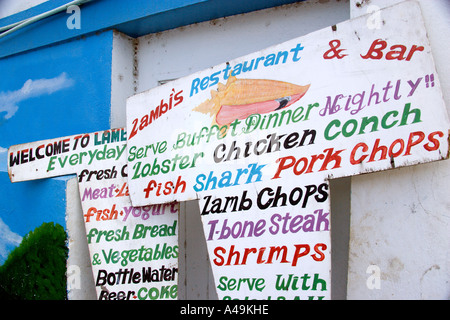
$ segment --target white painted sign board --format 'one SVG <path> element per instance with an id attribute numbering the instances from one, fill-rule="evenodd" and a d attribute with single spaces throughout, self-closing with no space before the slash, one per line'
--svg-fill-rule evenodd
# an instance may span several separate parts
<path id="1" fill-rule="evenodd" d="M 9 149 L 9 171 L 12 182 L 44 178 L 77 173 L 78 183 L 85 226 L 96 291 L 98 300 L 139 300 L 178 299 L 178 203 L 157 204 L 153 206 L 133 207 L 128 194 L 126 142 L 126 130 L 122 128 L 88 134 L 71 136 L 14 146 Z"/>
<path id="2" fill-rule="evenodd" d="M 212 190 L 212 185 L 207 185 L 209 175 L 216 177 L 225 171 L 232 171 L 229 185 L 225 183 L 215 188 L 222 188 L 284 178 L 283 183 L 308 175 L 323 174 L 330 177 L 341 177 L 443 159 L 447 156 L 448 118 L 419 6 L 415 1 L 408 1 L 382 11 L 384 23 L 380 29 L 368 29 L 366 16 L 351 20 L 339 24 L 214 67 L 131 97 L 127 101 L 128 152 L 130 193 L 132 201 L 137 205 L 199 198 L 200 193 Z M 254 162 L 264 166 L 260 171 L 258 166 L 247 167 Z M 239 169 L 249 169 L 237 179 Z"/>

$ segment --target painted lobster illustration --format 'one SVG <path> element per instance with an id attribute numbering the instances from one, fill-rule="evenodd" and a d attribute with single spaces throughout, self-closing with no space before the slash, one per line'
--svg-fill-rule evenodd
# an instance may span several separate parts
<path id="1" fill-rule="evenodd" d="M 234 76 L 230 76 L 227 81 L 226 85 L 219 83 L 218 90 L 211 90 L 211 98 L 205 101 L 192 110 L 213 116 L 212 125 L 216 124 L 220 126 L 228 125 L 237 119 L 242 120 L 255 113 L 263 114 L 268 113 L 288 107 L 297 101 L 305 95 L 311 85 L 301 86 L 281 81 L 261 79 L 238 79 Z"/>

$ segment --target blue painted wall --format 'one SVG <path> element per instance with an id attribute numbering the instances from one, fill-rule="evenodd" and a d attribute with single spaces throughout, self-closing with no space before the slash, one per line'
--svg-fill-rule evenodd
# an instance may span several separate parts
<path id="1" fill-rule="evenodd" d="M 0 77 L 0 147 L 6 148 L 10 145 L 75 134 L 86 131 L 90 132 L 109 128 L 109 121 L 111 76 L 112 32 L 108 31 L 81 39 L 60 44 L 0 59 L 0 70 L 4 76 Z"/>
<path id="2" fill-rule="evenodd" d="M 8 254 L 17 244 L 17 239 L 38 227 L 44 222 L 55 222 L 65 227 L 66 197 L 66 182 L 69 177 L 17 183 L 12 184 L 7 173 L 7 148 L 11 145 L 106 129 L 110 128 L 111 64 L 113 31 L 106 31 L 77 39 L 7 57 L 0 59 L 0 68 L 2 75 L 0 79 L 0 191 L 0 266 L 4 261 Z"/>
<path id="3" fill-rule="evenodd" d="M 16 247 L 27 233 L 42 225 L 43 222 L 53 222 L 65 227 L 66 192 L 66 179 L 49 179 L 25 182 L 16 184 L 11 184 L 8 173 L 0 171 L 0 201 L 1 205 L 0 214 L 0 266 L 4 263 L 10 251 Z"/>
<path id="4" fill-rule="evenodd" d="M 93 0 L 81 6 L 81 29 L 68 29 L 66 23 L 71 14 L 64 11 L 17 31 L 14 36 L 10 36 L 0 39 L 0 58 L 6 56 L 58 42 L 89 34 L 100 30 L 115 29 L 133 37 L 137 37 L 150 33 L 154 33 L 186 25 L 219 18 L 253 11 L 300 1 L 290 0 L 172 0 L 134 0 L 130 1 L 118 0 Z M 0 27 L 29 18 L 68 3 L 70 0 L 50 0 L 30 9 L 5 18 L 0 20 Z"/>

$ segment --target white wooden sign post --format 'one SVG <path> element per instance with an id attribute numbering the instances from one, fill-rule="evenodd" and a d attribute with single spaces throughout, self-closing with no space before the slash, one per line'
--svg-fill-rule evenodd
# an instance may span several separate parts
<path id="1" fill-rule="evenodd" d="M 139 300 L 178 299 L 178 219 L 179 205 L 175 202 L 150 206 L 134 207 L 130 202 L 127 175 L 126 130 L 122 128 L 88 134 L 78 135 L 14 146 L 9 149 L 9 169 L 10 177 L 13 182 L 71 174 L 77 174 L 78 183 L 88 244 L 97 296 L 98 300 Z"/>

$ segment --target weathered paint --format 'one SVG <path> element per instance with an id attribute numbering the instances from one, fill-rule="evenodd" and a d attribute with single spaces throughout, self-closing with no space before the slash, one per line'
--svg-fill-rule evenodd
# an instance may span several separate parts
<path id="1" fill-rule="evenodd" d="M 28 69 L 34 69 L 32 60 L 44 70 L 52 70 L 69 63 L 85 75 L 85 87 L 76 91 L 76 94 L 68 94 L 69 88 L 65 88 L 63 99 L 66 103 L 65 107 L 66 111 L 78 108 L 82 111 L 77 117 L 69 114 L 71 121 L 65 122 L 65 114 L 54 114 L 54 110 L 37 109 L 48 115 L 49 123 L 41 120 L 35 121 L 42 126 L 35 126 L 31 121 L 26 125 L 18 125 L 21 129 L 8 141 L 0 148 L 1 170 L 6 172 L 7 153 L 5 148 L 9 145 L 37 139 L 42 139 L 80 132 L 89 132 L 102 128 L 108 128 L 107 117 L 109 113 L 109 96 L 111 89 L 100 85 L 107 83 L 106 76 L 109 67 L 108 46 L 107 41 L 100 41 L 98 47 L 104 47 L 104 52 L 91 56 L 91 45 L 96 53 L 97 47 L 90 39 L 103 34 L 93 32 L 108 28 L 112 25 L 108 19 L 120 16 L 111 15 L 109 10 L 120 12 L 123 23 L 119 28 L 129 28 L 127 32 L 150 32 L 146 29 L 137 29 L 143 20 L 133 20 L 133 16 L 124 16 L 131 11 L 117 10 L 117 6 L 110 6 L 104 1 L 97 1 L 103 6 L 94 13 L 95 19 L 87 19 L 91 13 L 83 5 L 82 22 L 83 29 L 79 30 L 67 30 L 66 21 L 69 15 L 62 13 L 41 23 L 35 24 L 7 39 L 3 39 L 1 53 L 7 72 L 9 61 L 27 61 L 28 65 L 23 70 L 19 68 L 19 73 L 24 76 L 24 80 L 16 85 L 13 89 L 20 89 L 29 78 L 27 77 Z M 203 7 L 203 11 L 193 7 L 189 8 L 195 10 L 174 10 L 163 9 L 160 18 L 161 22 L 177 21 L 182 24 L 204 20 L 222 14 L 234 14 L 257 9 L 267 5 L 272 6 L 284 2 L 272 2 L 238 3 L 232 4 L 218 1 L 214 4 Z M 26 18 L 47 10 L 56 4 L 65 2 L 52 1 L 1 20 L 2 25 Z M 9 199 L 11 204 L 4 208 L 4 212 L 8 211 L 24 199 L 23 192 L 17 192 L 15 199 Z M 43 189 L 41 184 L 35 184 L 40 187 L 32 191 L 36 194 L 42 193 L 43 198 L 53 199 L 56 193 L 51 191 L 47 192 Z M 57 79 L 65 71 L 63 67 L 61 73 L 56 74 L 44 72 L 45 78 L 38 71 L 35 79 Z M 67 60 L 56 63 L 51 63 L 55 53 L 59 52 L 59 48 L 63 48 Z M 82 99 L 89 96 L 96 101 L 84 110 L 83 104 L 77 105 L 75 100 Z M 76 124 L 77 128 L 70 132 L 63 132 L 59 126 Z M 154 26 L 165 28 L 172 27 L 162 23 L 144 23 L 145 26 Z M 183 6 L 182 0 L 171 4 L 176 8 Z M 95 86 L 102 87 L 94 92 L 84 90 Z M 58 44 L 57 41 L 73 39 L 73 44 L 69 42 Z M 164 19 L 168 14 L 173 18 L 175 13 L 180 19 Z M 158 18 L 150 13 L 148 17 L 150 21 L 154 21 Z M 60 179 L 63 189 L 67 182 L 67 178 Z M 89 127 L 91 121 L 101 126 L 93 128 Z M 214 10 L 222 5 L 226 5 L 226 10 Z M 72 60 L 72 53 L 80 53 L 78 57 Z M 21 51 L 16 59 L 8 60 Z M 73 121 L 81 116 L 84 121 Z M 137 9 L 140 14 L 147 12 Z M 132 2 L 138 6 L 143 3 Z M 63 210 L 58 214 L 65 215 Z M 39 48 L 35 52 L 30 49 Z M 22 184 L 14 186 L 18 189 Z M 31 192 L 27 188 L 27 196 Z M 154 10 L 151 6 L 146 9 Z M 101 14 L 107 15 L 102 19 Z M 44 46 L 51 43 L 51 47 Z M 35 116 L 40 113 L 36 111 Z M 83 46 L 86 42 L 90 43 Z"/>
<path id="2" fill-rule="evenodd" d="M 193 0 L 159 1 L 135 0 L 132 4 L 118 0 L 96 0 L 80 6 L 81 28 L 67 29 L 67 20 L 71 17 L 71 13 L 62 12 L 42 21 L 29 25 L 21 31 L 0 39 L 0 58 L 17 53 L 55 43 L 101 31 L 115 29 L 133 37 L 137 37 L 146 34 L 170 29 L 194 23 L 252 11 L 294 2 L 293 0 L 249 1 Z M 0 19 L 0 26 L 5 26 L 42 13 L 68 3 L 66 0 L 55 0 L 45 2 L 22 12 Z"/>
<path id="3" fill-rule="evenodd" d="M 156 34 L 150 34 L 140 38 L 136 57 L 139 67 L 137 93 L 166 82 L 162 80 L 182 77 L 239 56 L 254 52 L 278 43 L 295 38 L 348 19 L 348 1 L 307 1 L 286 6 L 210 21 Z M 186 224 L 180 219 L 180 227 L 186 229 L 183 237 L 180 230 L 180 241 L 184 241 L 180 264 L 185 277 L 181 279 L 180 285 L 185 291 L 180 293 L 180 298 L 191 299 L 217 299 L 216 289 L 206 248 L 206 244 L 201 223 L 198 201 L 181 202 L 181 212 Z M 340 262 L 347 257 L 344 253 L 333 255 L 332 298 L 345 297 L 345 286 L 339 285 L 346 282 L 346 265 Z M 349 192 L 338 184 L 331 184 L 337 188 L 331 189 L 331 204 L 339 206 L 345 202 L 340 195 L 340 191 Z M 336 232 L 332 236 L 345 239 L 345 234 L 339 227 L 335 227 Z M 340 214 L 345 212 L 332 207 L 333 217 L 340 220 Z M 333 243 L 332 250 L 341 253 L 342 247 Z M 189 52 L 190 59 L 185 59 L 185 52 Z M 347 246 L 348 242 L 341 245 Z"/>
<path id="4" fill-rule="evenodd" d="M 422 201 L 424 198 L 429 199 L 429 197 L 431 188 L 430 190 L 426 190 L 422 186 L 422 190 L 421 194 L 423 195 Z M 402 298 L 405 297 L 412 296 L 412 292 L 420 292 L 415 290 L 409 290 L 411 291 L 407 293 L 403 291 L 401 296 Z M 431 253 L 432 252 L 436 253 L 437 247 L 432 247 L 434 248 L 429 247 L 428 249 L 427 247 L 427 251 Z M 378 200 L 383 201 L 383 199 L 380 195 L 379 197 L 379 193 L 385 192 L 384 188 L 383 190 L 378 190 L 377 196 L 378 194 Z M 429 268 L 429 271 L 433 271 L 434 273 L 437 269 L 438 270 L 440 269 L 435 267 L 437 266 L 433 266 Z M 449 268 L 446 269 L 444 265 L 440 265 L 441 274 L 443 272 Z M 396 188 L 395 186 L 400 182 L 396 180 L 392 187 L 392 190 L 396 190 Z M 399 183 L 403 186 L 404 185 L 408 185 L 409 183 L 409 181 L 403 181 L 402 179 L 402 183 Z M 360 187 L 363 189 L 365 193 L 367 189 L 368 190 L 367 184 Z M 427 181 L 430 179 L 426 179 L 423 178 L 419 181 L 421 181 L 421 185 L 425 184 L 422 182 Z M 405 208 L 400 207 L 394 211 L 396 211 L 396 213 L 401 211 Z M 386 207 L 385 209 L 381 209 L 381 210 L 385 210 L 387 212 L 393 211 L 390 208 Z M 437 52 L 440 55 L 444 54 L 445 55 L 446 50 L 441 50 L 441 52 Z M 366 275 L 365 270 L 360 271 L 363 275 L 363 277 Z M 391 227 L 393 226 L 387 226 L 386 228 L 390 230 L 394 229 Z M 362 297 L 362 295 L 356 294 L 356 296 L 354 297 L 358 298 Z M 363 202 L 362 204 L 362 208 L 365 208 L 366 203 Z M 442 171 L 437 171 L 444 174 L 445 176 L 445 170 L 440 170 Z M 433 48 L 440 48 L 443 47 L 438 45 Z M 395 195 L 400 195 L 400 192 L 395 192 Z M 436 174 L 435 170 L 433 168 L 432 173 L 435 174 Z M 432 273 L 433 272 L 429 272 L 425 274 L 427 275 L 427 276 Z M 445 208 L 442 208 L 443 209 L 439 211 L 445 212 Z M 442 72 L 443 69 L 441 64 L 441 68 L 442 69 L 438 70 Z M 384 235 L 387 236 L 389 235 L 389 232 L 388 232 Z M 428 21 L 428 25 L 433 24 Z M 365 282 L 365 278 L 363 278 L 362 282 Z M 353 277 L 356 275 L 354 274 L 350 275 Z M 376 293 L 377 293 L 376 290 L 371 292 Z M 378 205 L 378 201 L 376 205 L 375 203 L 376 208 Z M 441 231 L 442 230 L 442 226 L 440 226 Z M 144 83 L 143 86 L 147 85 L 143 82 Z M 443 165 L 446 163 L 440 163 Z M 425 168 L 423 171 L 427 172 L 426 171 Z M 415 230 L 415 228 L 410 229 L 413 230 Z M 445 248 L 444 250 L 441 252 L 445 252 Z M 352 286 L 351 290 L 354 290 Z M 427 167 L 430 168 L 429 164 Z M 435 207 L 432 205 L 431 205 L 431 207 Z M 433 229 L 434 230 L 438 229 L 437 228 Z M 367 287 L 366 289 L 366 294 L 367 292 Z M 395 261 L 399 261 L 397 260 L 392 260 Z M 436 51 L 434 52 L 436 55 Z M 415 198 L 414 196 L 411 198 Z M 442 283 L 441 286 L 439 287 L 442 287 Z M 2 153 L 5 154 L 5 153 L 6 152 Z M 370 183 L 372 183 L 371 180 Z M 370 236 L 370 235 L 371 234 L 367 235 Z M 439 279 L 439 278 L 440 277 L 436 278 Z M 423 2 L 422 5 L 423 7 Z M 444 79 L 445 81 L 445 76 Z M 445 87 L 447 86 L 442 86 Z M 440 201 L 435 201 L 438 202 Z M 387 297 L 389 296 L 384 296 Z"/>
<path id="5" fill-rule="evenodd" d="M 395 9 L 382 11 L 386 21 L 382 29 L 367 30 L 365 17 L 338 24 L 335 28 L 327 28 L 244 57 L 214 67 L 131 97 L 127 101 L 128 150 L 130 194 L 133 202 L 138 205 L 193 199 L 207 189 L 198 173 L 207 173 L 212 164 L 217 171 L 236 170 L 253 161 L 258 161 L 268 165 L 261 172 L 266 179 L 295 178 L 304 173 L 325 174 L 328 178 L 341 177 L 444 159 L 448 152 L 448 119 L 423 22 L 420 18 L 420 9 L 415 2 L 406 2 Z M 299 158 L 289 150 L 295 142 L 292 136 L 288 147 L 271 150 L 268 139 L 281 139 L 278 135 L 291 133 L 289 127 L 305 129 L 297 138 L 303 154 L 316 155 L 315 162 L 307 162 L 303 171 Z M 181 176 L 188 184 L 183 192 L 158 192 L 149 185 L 151 181 L 164 186 L 166 182 L 176 183 Z M 256 150 L 254 145 L 244 143 L 248 140 L 258 141 L 266 147 Z M 167 125 L 177 128 L 169 134 L 159 128 Z M 403 10 L 401 21 L 395 16 L 399 7 Z M 231 153 L 235 147 L 240 147 L 238 155 Z M 322 73 L 317 71 L 319 65 L 327 71 Z M 279 99 L 288 97 L 282 105 Z M 275 130 L 274 136 L 265 136 Z M 250 148 L 244 154 L 243 147 Z"/>
<path id="6" fill-rule="evenodd" d="M 260 265 L 264 260 L 263 248 L 279 240 L 280 234 L 272 238 L 267 234 L 259 239 L 260 249 L 246 243 L 264 234 L 268 217 L 258 220 L 258 214 L 248 210 L 258 202 L 258 209 L 267 209 L 261 202 L 262 191 L 275 193 L 272 187 L 278 185 L 271 180 L 282 178 L 289 191 L 296 178 L 306 187 L 314 186 L 318 191 L 320 183 L 327 179 L 383 170 L 425 162 L 444 159 L 448 151 L 447 135 L 449 125 L 423 24 L 415 22 L 420 13 L 419 7 L 411 2 L 383 12 L 386 24 L 378 31 L 366 29 L 366 18 L 357 19 L 310 34 L 315 45 L 310 44 L 308 36 L 226 63 L 130 98 L 127 105 L 129 171 L 130 192 L 133 203 L 137 205 L 199 198 L 206 238 L 220 297 L 225 298 L 233 297 L 235 287 L 229 287 L 221 281 L 234 277 L 246 277 L 249 273 L 245 269 L 259 270 L 254 281 L 268 281 L 270 288 L 280 287 L 281 279 L 274 280 L 273 271 Z M 289 102 L 273 108 L 269 101 L 289 95 L 292 102 L 297 100 L 295 84 L 309 87 L 300 94 L 305 106 L 297 114 L 295 122 L 303 119 L 304 128 L 317 130 L 321 143 L 313 146 L 301 144 L 301 155 L 284 150 L 270 155 L 268 143 L 270 136 L 242 137 L 244 133 L 257 131 L 251 121 L 269 120 L 263 115 L 248 117 L 247 109 L 272 112 L 279 108 L 289 108 Z M 320 238 L 302 234 L 301 238 L 287 236 L 282 243 L 286 245 L 282 262 L 295 264 L 287 256 L 290 248 L 302 246 L 289 241 L 305 240 L 308 251 L 313 245 L 316 250 L 314 261 L 326 261 L 319 266 L 305 262 L 303 270 L 320 270 L 314 275 L 325 282 L 329 251 L 329 234 L 323 232 Z M 273 61 L 258 70 L 243 71 L 243 65 L 278 57 L 281 52 L 291 52 L 294 56 L 285 70 L 282 63 L 272 70 Z M 241 220 L 245 216 L 255 223 L 261 222 L 259 234 L 232 234 L 233 230 L 242 230 Z M 277 126 L 277 135 L 270 138 L 280 141 L 282 135 L 289 137 L 288 149 L 292 148 L 295 140 L 289 131 Z M 270 92 L 257 92 L 259 87 L 267 86 L 274 90 L 274 95 L 257 99 Z M 170 136 L 158 129 L 162 125 L 178 128 Z M 246 211 L 240 220 L 222 214 L 236 211 Z M 277 95 L 278 82 L 273 80 L 287 81 L 284 94 Z M 263 298 L 275 291 L 258 292 L 252 291 L 249 296 Z M 321 75 L 315 66 L 321 64 L 334 71 Z M 255 152 L 249 141 L 261 143 L 265 148 Z M 238 110 L 228 122 L 221 113 Z M 249 253 L 257 254 L 258 260 L 250 262 L 246 266 Z M 283 277 L 291 276 L 289 268 L 284 264 Z M 328 210 L 328 201 L 314 211 Z M 324 160 L 320 168 L 314 169 L 314 162 Z M 234 294 L 245 299 L 248 290 Z M 239 246 L 234 244 L 229 238 L 240 238 Z M 402 15 L 404 25 L 399 25 L 398 15 Z M 322 47 L 317 45 L 317 39 L 324 39 Z M 241 271 L 233 273 L 231 264 Z M 208 117 L 199 116 L 192 111 L 203 113 Z M 247 179 L 239 180 L 245 171 Z M 182 166 L 173 162 L 184 160 Z M 409 63 L 413 58 L 415 63 L 414 68 Z M 291 292 L 289 298 L 299 297 Z M 407 30 L 400 36 L 398 30 Z M 310 61 L 307 67 L 303 65 L 304 61 Z M 308 115 L 315 118 L 309 123 Z M 247 94 L 255 99 L 246 99 Z M 233 198 L 234 206 L 228 203 Z M 303 207 L 310 210 L 306 203 Z"/>
<path id="7" fill-rule="evenodd" d="M 176 299 L 178 295 L 177 285 L 178 277 L 178 217 L 179 207 L 178 202 L 164 205 L 133 207 L 128 194 L 127 173 L 126 130 L 122 128 L 35 142 L 10 148 L 10 152 L 15 153 L 15 148 L 28 150 L 27 160 L 23 163 L 11 162 L 10 175 L 12 181 L 20 181 L 46 178 L 77 173 L 79 191 L 97 296 L 98 300 L 137 300 Z"/>
<path id="8" fill-rule="evenodd" d="M 450 221 L 448 213 L 449 203 L 448 191 L 449 187 L 448 173 L 450 169 L 449 160 L 398 169 L 373 175 L 363 175 L 352 178 L 351 214 L 348 277 L 348 299 L 378 300 L 383 299 L 404 299 L 423 300 L 436 299 L 447 300 L 449 296 L 449 287 L 448 282 L 450 267 L 449 251 L 450 243 Z M 450 30 L 448 26 L 450 3 L 444 0 L 427 1 L 419 0 L 419 4 L 424 18 L 445 102 L 448 110 L 450 105 L 450 68 L 448 60 Z M 369 13 L 368 24 L 374 27 L 384 19 L 379 10 L 402 1 L 382 0 L 363 1 L 351 0 L 350 7 L 353 17 Z M 356 6 L 356 2 L 362 2 L 362 6 Z"/>

